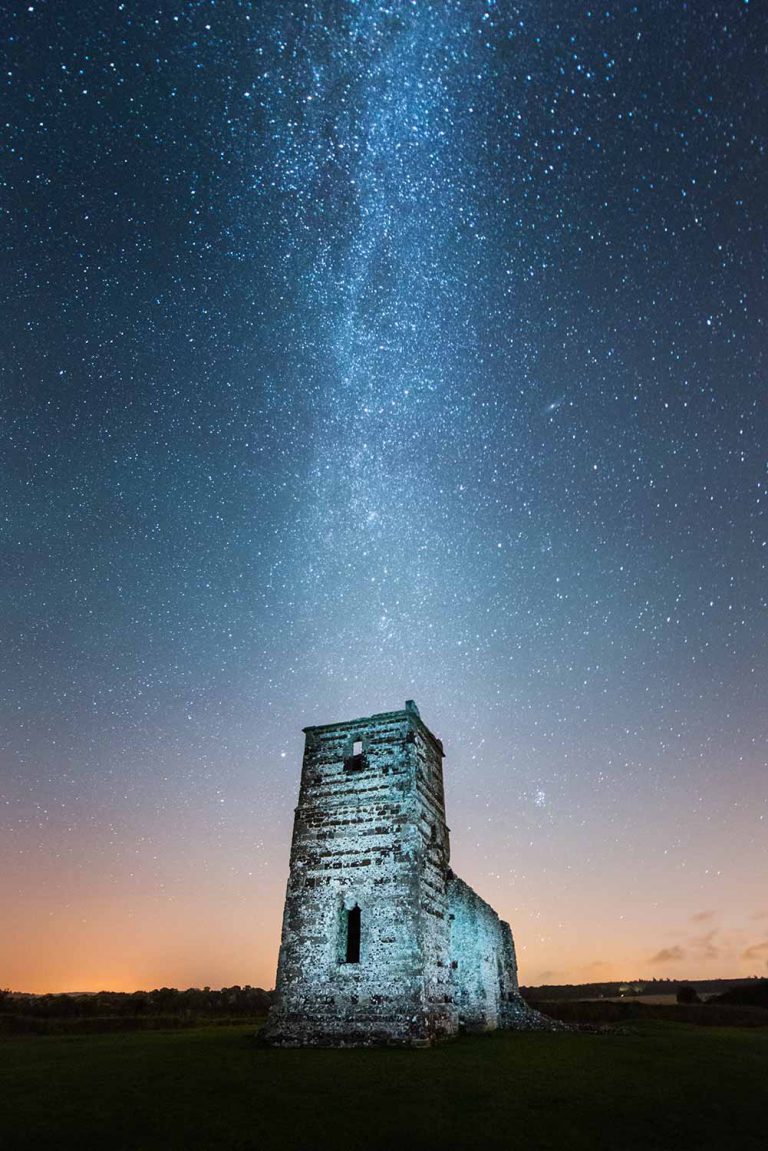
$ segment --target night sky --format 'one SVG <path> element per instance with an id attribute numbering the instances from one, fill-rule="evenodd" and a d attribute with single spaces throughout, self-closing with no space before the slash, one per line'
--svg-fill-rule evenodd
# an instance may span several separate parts
<path id="1" fill-rule="evenodd" d="M 411 697 L 443 743 L 453 867 L 513 925 L 523 983 L 768 973 L 768 420 L 766 378 L 766 16 L 755 3 L 438 0 L 34 2 L 6 6 L 3 23 L 0 563 L 0 985 L 30 991 L 273 983 L 304 727 L 399 708 Z"/>

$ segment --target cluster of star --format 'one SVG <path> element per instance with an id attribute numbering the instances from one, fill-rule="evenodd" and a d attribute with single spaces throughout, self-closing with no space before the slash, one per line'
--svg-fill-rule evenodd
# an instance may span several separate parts
<path id="1" fill-rule="evenodd" d="M 46 892 L 56 941 L 61 908 L 83 910 L 104 982 L 192 982 L 182 958 L 163 968 L 163 941 L 214 917 L 199 954 L 199 982 L 270 982 L 303 726 L 380 711 L 413 696 L 447 747 L 446 780 L 463 875 L 513 921 L 526 980 L 580 978 L 595 961 L 637 974 L 686 915 L 717 907 L 725 941 L 714 956 L 680 945 L 681 955 L 734 968 L 760 942 L 746 925 L 764 910 L 754 881 L 765 847 L 766 459 L 761 344 L 765 316 L 762 25 L 754 5 L 730 0 L 717 12 L 683 3 L 577 5 L 490 0 L 92 2 L 86 14 L 38 0 L 15 11 L 8 30 L 5 307 L 8 389 L 4 497 L 7 822 L 3 859 L 14 909 L 29 907 L 29 889 Z M 618 924 L 597 959 L 583 950 L 583 923 Z M 133 952 L 119 924 L 148 925 Z M 64 983 L 80 979 L 74 950 Z"/>

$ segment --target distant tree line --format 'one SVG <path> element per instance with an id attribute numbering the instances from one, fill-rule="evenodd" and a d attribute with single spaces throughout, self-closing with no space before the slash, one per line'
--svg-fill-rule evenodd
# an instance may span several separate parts
<path id="1" fill-rule="evenodd" d="M 641 979 L 619 982 L 615 981 L 574 985 L 544 985 L 532 987 L 521 987 L 521 993 L 530 1002 L 548 1000 L 559 1001 L 624 997 L 629 998 L 652 995 L 675 994 L 682 985 L 680 980 L 664 979 Z M 757 976 L 729 979 L 687 980 L 684 985 L 693 989 L 699 997 L 721 994 L 744 987 L 752 987 L 768 984 L 768 980 Z"/>
<path id="2" fill-rule="evenodd" d="M 733 987 L 723 993 L 710 999 L 709 1003 L 726 1004 L 734 1004 L 742 1006 L 759 1007 L 768 1009 L 768 978 L 760 978 L 741 986 Z"/>
<path id="3" fill-rule="evenodd" d="M 213 990 L 209 987 L 182 990 L 166 987 L 153 990 L 128 993 L 101 991 L 96 993 L 31 995 L 4 990 L 0 991 L 0 1015 L 20 1015 L 25 1017 L 62 1019 L 112 1017 L 174 1017 L 182 1019 L 247 1018 L 263 1016 L 270 1007 L 272 999 L 271 993 L 259 987 L 233 985 L 235 986 Z"/>
<path id="4" fill-rule="evenodd" d="M 676 985 L 671 979 L 665 986 L 664 992 L 659 992 L 659 981 L 646 985 L 643 993 L 589 995 L 588 986 L 570 989 L 579 993 L 557 998 L 550 988 L 535 989 L 548 993 L 538 999 L 526 989 L 523 994 L 544 1014 L 576 1026 L 600 1026 L 625 1023 L 631 1020 L 661 1020 L 716 1027 L 768 1027 L 768 978 L 756 978 L 737 981 L 701 981 Z M 713 982 L 732 985 L 721 994 L 700 995 L 697 988 L 709 988 Z M 667 999 L 677 1001 L 658 1002 L 666 994 Z"/>

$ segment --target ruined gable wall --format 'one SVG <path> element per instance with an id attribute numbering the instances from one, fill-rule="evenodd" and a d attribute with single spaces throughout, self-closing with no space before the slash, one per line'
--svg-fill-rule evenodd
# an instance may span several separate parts
<path id="1" fill-rule="evenodd" d="M 454 998 L 460 1023 L 468 1029 L 489 1029 L 513 1025 L 522 1004 L 518 993 L 517 970 L 513 939 L 509 925 L 499 919 L 497 913 L 464 882 L 449 872 L 447 891 Z"/>
<path id="2" fill-rule="evenodd" d="M 424 833 L 423 803 L 416 785 L 416 746 L 412 732 L 421 722 L 403 711 L 338 725 L 308 729 L 299 802 L 296 814 L 277 983 L 277 1004 L 270 1017 L 268 1036 L 275 1042 L 300 1043 L 409 1041 L 430 1036 L 431 1023 L 424 1002 L 424 937 L 421 920 Z M 345 910 L 357 904 L 361 910 L 360 963 L 344 962 Z M 347 768 L 354 739 L 363 739 L 363 763 L 359 772 Z"/>

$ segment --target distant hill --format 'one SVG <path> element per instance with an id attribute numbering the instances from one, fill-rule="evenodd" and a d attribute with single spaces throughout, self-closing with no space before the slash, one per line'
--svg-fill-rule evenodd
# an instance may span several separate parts
<path id="1" fill-rule="evenodd" d="M 520 989 L 523 996 L 528 1002 L 557 1001 L 584 999 L 614 999 L 619 997 L 628 999 L 654 995 L 674 995 L 678 987 L 683 984 L 695 988 L 700 997 L 720 996 L 745 988 L 755 988 L 768 982 L 757 977 L 744 978 L 699 980 L 679 979 L 639 979 L 583 984 L 524 986 Z M 748 1002 L 745 1000 L 728 1000 L 732 1002 Z"/>
<path id="2" fill-rule="evenodd" d="M 730 1004 L 745 1006 L 768 1008 L 768 977 L 735 986 L 721 994 L 717 995 L 710 999 L 710 1003 Z"/>

